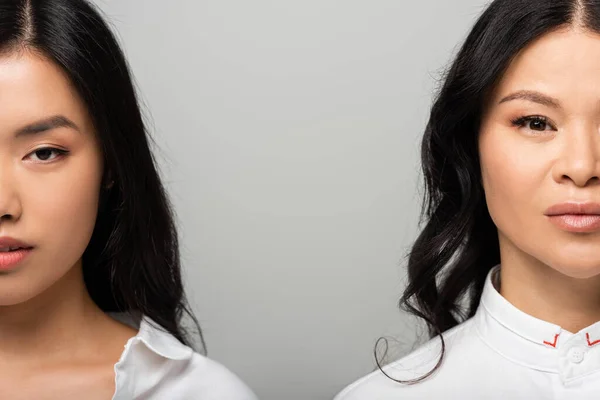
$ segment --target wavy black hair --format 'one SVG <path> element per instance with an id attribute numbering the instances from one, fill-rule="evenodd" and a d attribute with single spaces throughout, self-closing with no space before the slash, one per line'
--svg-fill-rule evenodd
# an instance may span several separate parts
<path id="1" fill-rule="evenodd" d="M 423 376 L 413 380 L 398 380 L 388 375 L 382 368 L 376 345 L 375 357 L 378 368 L 391 379 L 408 384 L 418 383 L 433 374 L 442 364 L 445 350 L 444 332 L 474 316 L 480 301 L 486 277 L 491 268 L 501 262 L 497 229 L 489 215 L 482 186 L 478 143 L 480 123 L 490 95 L 512 60 L 530 43 L 545 34 L 565 27 L 574 27 L 600 33 L 600 0 L 494 0 L 487 7 L 476 22 L 446 73 L 432 106 L 422 141 L 421 158 L 424 186 L 421 220 L 422 228 L 408 255 L 408 284 L 400 301 L 400 307 L 426 323 L 430 339 L 440 336 L 441 342 L 441 356 L 433 369 Z"/>
<path id="2" fill-rule="evenodd" d="M 181 274 L 178 240 L 173 211 L 157 169 L 157 165 L 149 146 L 151 139 L 145 126 L 129 68 L 118 42 L 99 9 L 87 0 L 0 0 L 0 50 L 3 54 L 26 50 L 36 52 L 58 65 L 68 77 L 89 111 L 104 157 L 104 186 L 111 186 L 102 191 L 96 223 L 92 237 L 83 255 L 83 274 L 86 287 L 95 303 L 104 311 L 148 316 L 184 344 L 194 348 L 191 331 L 183 326 L 182 320 L 186 313 L 192 320 L 204 352 L 205 346 L 199 324 L 192 312 L 185 295 Z"/>

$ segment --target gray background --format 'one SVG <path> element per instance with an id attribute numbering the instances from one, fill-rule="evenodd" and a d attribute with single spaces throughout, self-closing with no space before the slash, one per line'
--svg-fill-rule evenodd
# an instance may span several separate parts
<path id="1" fill-rule="evenodd" d="M 418 149 L 432 95 L 441 72 L 484 6 L 484 0 L 292 0 L 96 0 L 118 31 L 148 113 L 151 131 L 159 144 L 158 159 L 178 214 L 187 289 L 207 339 L 209 355 L 239 375 L 264 400 L 330 399 L 347 384 L 374 369 L 372 353 L 376 339 L 384 334 L 399 340 L 393 347 L 400 354 L 407 351 L 415 335 L 415 323 L 395 307 L 404 283 L 403 256 L 416 235 L 420 201 Z"/>

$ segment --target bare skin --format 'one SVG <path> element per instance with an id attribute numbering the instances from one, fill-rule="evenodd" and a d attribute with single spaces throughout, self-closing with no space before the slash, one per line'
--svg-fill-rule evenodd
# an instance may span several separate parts
<path id="1" fill-rule="evenodd" d="M 86 289 L 83 278 L 81 257 L 91 237 L 96 217 L 104 165 L 102 156 L 89 115 L 83 103 L 60 68 L 45 58 L 29 51 L 0 56 L 0 189 L 0 237 L 10 236 L 33 246 L 31 253 L 14 269 L 0 272 L 0 398 L 21 399 L 111 399 L 115 389 L 114 364 L 118 361 L 129 338 L 137 334 L 136 330 L 112 319 L 96 306 Z M 64 126 L 19 136 L 17 132 L 23 128 L 55 116 L 63 116 L 72 122 L 75 127 Z M 64 150 L 65 154 L 52 150 L 40 150 L 50 148 Z"/>
<path id="2" fill-rule="evenodd" d="M 577 233 L 566 231 L 552 224 L 544 213 L 553 204 L 567 202 L 600 202 L 600 35 L 587 32 L 577 27 L 569 27 L 545 35 L 530 45 L 515 58 L 494 91 L 481 124 L 479 143 L 483 183 L 489 210 L 499 232 L 501 259 L 501 294 L 519 309 L 537 318 L 554 323 L 574 333 L 600 320 L 600 232 Z M 513 122 L 524 116 L 540 116 L 544 118 L 519 124 Z M 523 96 L 507 100 L 507 96 L 523 91 L 535 92 L 536 96 Z M 554 104 L 548 103 L 547 98 L 552 98 Z"/>
<path id="3" fill-rule="evenodd" d="M 59 282 L 27 304 L 27 308 L 36 310 L 34 314 L 41 317 L 30 326 L 37 331 L 38 335 L 30 339 L 24 338 L 22 342 L 9 349 L 3 348 L 4 353 L 0 357 L 0 398 L 21 399 L 111 399 L 115 389 L 114 365 L 118 360 L 128 339 L 137 334 L 135 330 L 107 316 L 92 301 L 84 287 L 80 267 L 75 267 Z M 57 314 L 57 318 L 46 318 L 49 312 Z M 18 352 L 23 346 L 32 351 Z M 39 348 L 37 355 L 33 348 Z M 21 356 L 24 352 L 29 358 Z"/>

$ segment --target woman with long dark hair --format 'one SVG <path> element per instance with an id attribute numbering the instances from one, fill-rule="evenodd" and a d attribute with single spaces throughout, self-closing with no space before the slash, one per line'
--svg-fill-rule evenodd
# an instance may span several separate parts
<path id="1" fill-rule="evenodd" d="M 408 256 L 408 284 L 400 304 L 427 324 L 430 340 L 399 361 L 383 366 L 376 352 L 379 369 L 343 390 L 337 400 L 380 399 L 596 399 L 600 390 L 600 168 L 600 0 L 494 0 L 481 15 L 457 55 L 434 102 L 422 142 L 422 163 L 426 193 L 423 205 L 423 227 Z"/>
<path id="2" fill-rule="evenodd" d="M 251 400 L 256 397 L 231 371 L 200 354 L 204 345 L 198 323 L 186 301 L 181 274 L 177 234 L 172 211 L 153 158 L 126 60 L 114 37 L 98 10 L 85 0 L 0 0 L 0 376 L 0 398 L 5 399 L 216 399 Z M 184 329 L 183 318 L 187 315 L 196 329 Z"/>

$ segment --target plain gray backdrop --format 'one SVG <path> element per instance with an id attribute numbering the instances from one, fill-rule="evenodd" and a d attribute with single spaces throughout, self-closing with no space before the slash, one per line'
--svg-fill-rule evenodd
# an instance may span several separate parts
<path id="1" fill-rule="evenodd" d="M 416 236 L 420 202 L 419 144 L 438 79 L 487 1 L 481 0 L 171 0 L 96 0 L 116 29 L 130 63 L 150 124 L 150 131 L 158 143 L 157 158 L 178 215 L 185 279 L 191 302 L 204 331 L 210 357 L 222 363 L 243 379 L 264 400 L 329 400 L 346 385 L 374 369 L 373 348 L 378 337 L 386 335 L 398 339 L 400 352 L 407 352 L 415 336 L 415 323 L 396 308 L 405 282 L 404 255 Z"/>

